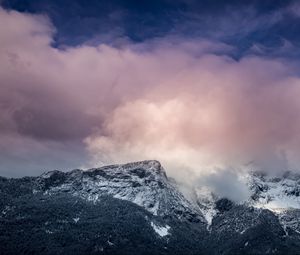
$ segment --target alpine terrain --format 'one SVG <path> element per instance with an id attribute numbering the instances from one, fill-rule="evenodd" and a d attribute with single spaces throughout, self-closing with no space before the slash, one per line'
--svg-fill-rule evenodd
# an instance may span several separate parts
<path id="1" fill-rule="evenodd" d="M 248 200 L 238 204 L 223 197 L 218 197 L 213 194 L 199 196 L 192 200 L 185 197 L 175 180 L 168 178 L 165 171 L 159 162 L 152 160 L 119 165 L 106 166 L 85 171 L 77 169 L 69 172 L 53 171 L 45 173 L 37 177 L 26 177 L 17 179 L 0 177 L 0 254 L 199 254 L 300 254 L 300 176 L 289 172 L 275 178 L 259 173 L 252 173 L 246 178 L 251 195 Z"/>

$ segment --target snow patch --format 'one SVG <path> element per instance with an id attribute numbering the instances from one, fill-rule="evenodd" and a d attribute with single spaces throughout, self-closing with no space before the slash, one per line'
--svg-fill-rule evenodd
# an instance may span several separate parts
<path id="1" fill-rule="evenodd" d="M 113 243 L 108 240 L 107 242 L 109 246 L 113 246 L 115 244 Z"/>
<path id="2" fill-rule="evenodd" d="M 151 225 L 154 230 L 159 236 L 164 237 L 168 235 L 169 235 L 170 226 L 166 225 L 167 226 L 159 226 L 152 222 L 151 221 Z"/>
<path id="3" fill-rule="evenodd" d="M 73 218 L 74 222 L 77 223 L 80 219 L 78 216 L 77 218 Z"/>
<path id="4" fill-rule="evenodd" d="M 198 206 L 208 225 L 207 226 L 208 231 L 212 223 L 212 221 L 214 217 L 217 213 L 217 211 L 215 208 L 216 197 L 214 195 L 212 191 L 212 190 L 207 187 L 200 187 L 202 188 L 198 188 L 194 191 L 196 192 L 196 197 Z"/>
<path id="5" fill-rule="evenodd" d="M 208 226 L 209 229 L 210 225 L 211 227 L 212 221 L 214 217 L 217 213 L 217 209 L 216 211 L 213 207 L 209 207 L 205 209 L 202 209 L 201 211 L 204 217 L 207 222 Z"/>
<path id="6" fill-rule="evenodd" d="M 244 234 L 246 232 L 247 228 L 245 229 L 243 229 L 240 233 L 240 234 Z"/>

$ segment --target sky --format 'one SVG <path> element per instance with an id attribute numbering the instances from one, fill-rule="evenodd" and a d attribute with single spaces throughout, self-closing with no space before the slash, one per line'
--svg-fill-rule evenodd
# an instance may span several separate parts
<path id="1" fill-rule="evenodd" d="M 255 170 L 277 173 L 288 170 L 300 171 L 300 75 L 300 2 L 284 0 L 245 1 L 187 0 L 114 0 L 110 1 L 56 0 L 1 0 L 0 11 L 0 175 L 11 177 L 37 175 L 49 170 L 57 169 L 65 171 L 77 168 L 85 169 L 110 164 L 153 159 L 160 160 L 170 176 L 190 182 L 202 176 L 219 176 L 211 182 L 223 181 L 224 173 L 230 173 L 227 178 L 234 180 L 238 173 Z"/>

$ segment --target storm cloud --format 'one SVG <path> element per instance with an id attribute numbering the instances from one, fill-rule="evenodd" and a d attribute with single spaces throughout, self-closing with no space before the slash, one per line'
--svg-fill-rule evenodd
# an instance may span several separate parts
<path id="1" fill-rule="evenodd" d="M 238 172 L 253 168 L 273 172 L 300 169 L 298 153 L 300 148 L 300 100 L 300 83 L 297 63 L 283 58 L 269 58 L 249 52 L 237 60 L 231 57 L 236 48 L 223 42 L 201 38 L 186 38 L 175 35 L 168 35 L 158 38 L 153 38 L 139 43 L 125 40 L 117 46 L 106 44 L 54 47 L 53 43 L 56 29 L 47 16 L 28 14 L 0 9 L 0 31 L 0 152 L 1 158 L 0 175 L 19 176 L 38 173 L 55 168 L 95 167 L 99 165 L 149 159 L 161 160 L 169 175 L 189 181 L 204 175 L 209 176 L 229 169 Z"/>

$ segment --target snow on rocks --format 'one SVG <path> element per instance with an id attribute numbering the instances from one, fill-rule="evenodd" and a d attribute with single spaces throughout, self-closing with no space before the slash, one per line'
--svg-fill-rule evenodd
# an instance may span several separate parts
<path id="1" fill-rule="evenodd" d="M 164 237 L 168 235 L 169 235 L 170 226 L 166 225 L 164 226 L 160 226 L 152 222 L 151 221 L 151 225 L 154 230 L 160 237 Z"/>
<path id="2" fill-rule="evenodd" d="M 122 165 L 114 165 L 91 169 L 86 171 L 76 170 L 65 173 L 57 171 L 50 172 L 43 174 L 40 178 L 40 188 L 44 193 L 49 195 L 61 192 L 69 193 L 96 203 L 100 201 L 102 196 L 109 195 L 119 199 L 130 201 L 144 208 L 154 215 L 161 216 L 175 214 L 180 218 L 187 215 L 190 217 L 198 217 L 200 221 L 205 221 L 199 210 L 187 200 L 184 196 L 168 178 L 163 168 L 159 162 L 154 160 L 135 162 Z"/>

